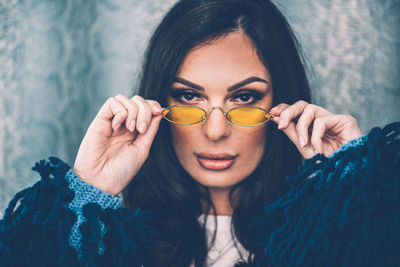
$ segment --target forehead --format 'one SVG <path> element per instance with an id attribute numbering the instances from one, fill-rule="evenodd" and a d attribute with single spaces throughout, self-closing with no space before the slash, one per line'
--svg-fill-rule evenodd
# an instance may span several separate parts
<path id="1" fill-rule="evenodd" d="M 240 81 L 251 76 L 257 76 L 269 80 L 269 74 L 263 63 L 259 58 L 255 47 L 250 39 L 244 34 L 239 32 L 235 32 L 219 38 L 210 43 L 198 46 L 191 50 L 187 55 L 178 71 L 177 76 L 187 79 L 193 82 L 206 83 L 216 82 L 216 80 L 236 80 Z"/>

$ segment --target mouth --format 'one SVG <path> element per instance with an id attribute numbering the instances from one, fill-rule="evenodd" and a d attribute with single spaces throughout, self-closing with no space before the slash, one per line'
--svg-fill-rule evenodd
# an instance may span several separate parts
<path id="1" fill-rule="evenodd" d="M 238 155 L 232 155 L 228 153 L 195 153 L 196 156 L 199 163 L 203 168 L 214 171 L 222 171 L 227 169 L 232 166 L 235 162 L 235 160 Z"/>

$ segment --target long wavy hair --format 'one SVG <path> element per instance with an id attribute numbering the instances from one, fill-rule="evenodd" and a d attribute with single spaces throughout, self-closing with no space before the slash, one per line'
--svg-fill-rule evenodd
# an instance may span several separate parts
<path id="1" fill-rule="evenodd" d="M 185 57 L 193 48 L 239 30 L 251 39 L 261 60 L 271 75 L 273 90 L 273 105 L 284 103 L 291 104 L 299 100 L 310 101 L 310 89 L 298 43 L 287 21 L 274 4 L 267 0 L 182 0 L 175 4 L 162 21 L 151 38 L 145 57 L 139 88 L 139 95 L 145 98 L 159 101 L 162 106 L 167 106 L 166 101 L 176 74 Z M 196 267 L 201 267 L 205 265 L 208 250 L 204 225 L 198 221 L 198 217 L 205 211 L 202 202 L 208 203 L 208 208 L 214 207 L 207 189 L 190 177 L 180 164 L 173 149 L 170 129 L 167 121 L 162 121 L 147 160 L 137 175 L 123 192 L 124 204 L 130 211 L 139 208 L 152 214 L 152 226 L 158 234 L 153 243 L 153 251 L 143 251 L 144 266 L 189 266 L 193 261 Z M 234 208 L 232 219 L 232 229 L 238 240 L 250 253 L 250 257 L 241 261 L 249 263 L 261 256 L 263 250 L 255 245 L 255 231 L 249 226 L 253 217 L 263 214 L 265 206 L 286 192 L 288 188 L 285 177 L 294 174 L 302 159 L 294 144 L 272 123 L 268 123 L 267 147 L 259 165 L 253 173 L 233 188 L 231 194 L 240 187 L 232 204 Z"/>

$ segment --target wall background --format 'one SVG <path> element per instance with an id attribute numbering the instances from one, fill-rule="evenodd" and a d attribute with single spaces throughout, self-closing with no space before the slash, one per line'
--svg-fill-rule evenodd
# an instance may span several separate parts
<path id="1" fill-rule="evenodd" d="M 37 161 L 54 154 L 72 165 L 81 140 L 88 125 L 104 101 L 110 96 L 120 93 L 130 95 L 134 93 L 143 53 L 152 31 L 175 0 L 40 0 L 0 0 L 0 217 L 14 194 L 38 180 L 38 176 L 29 169 Z M 312 71 L 310 75 L 314 89 L 314 102 L 338 113 L 349 113 L 356 117 L 363 131 L 367 132 L 374 126 L 381 126 L 400 119 L 400 0 L 275 0 L 278 6 L 287 17 L 301 42 Z"/>

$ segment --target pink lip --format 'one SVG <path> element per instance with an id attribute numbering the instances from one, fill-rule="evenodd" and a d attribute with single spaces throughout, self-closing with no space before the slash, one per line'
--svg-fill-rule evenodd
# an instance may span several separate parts
<path id="1" fill-rule="evenodd" d="M 195 154 L 200 165 L 204 168 L 215 171 L 221 171 L 227 169 L 233 165 L 237 156 L 238 155 L 234 155 L 227 153 L 213 153 L 206 152 L 202 153 L 195 153 Z"/>

